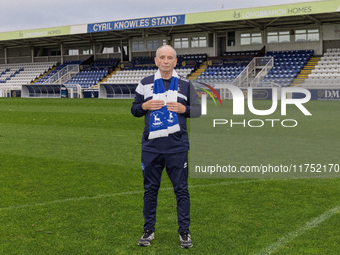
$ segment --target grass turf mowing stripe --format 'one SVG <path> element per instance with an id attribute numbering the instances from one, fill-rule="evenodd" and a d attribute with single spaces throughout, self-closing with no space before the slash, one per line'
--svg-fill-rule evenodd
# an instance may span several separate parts
<path id="1" fill-rule="evenodd" d="M 127 195 L 140 194 L 144 193 L 144 190 L 139 190 L 137 191 L 132 191 L 116 193 L 109 194 L 105 194 L 89 197 L 84 196 L 82 197 L 70 198 L 57 200 L 46 202 L 30 204 L 12 206 L 0 208 L 0 211 L 8 210 L 12 210 L 26 208 L 30 207 L 43 206 L 54 204 L 69 202 L 73 202 L 86 200 L 95 199 L 105 198 L 119 196 Z M 193 188 L 208 187 L 222 185 L 241 184 L 258 182 L 263 181 L 268 181 L 264 179 L 256 179 L 258 180 L 237 181 L 225 182 L 208 184 L 194 185 L 189 186 L 189 189 Z M 165 191 L 169 190 L 173 190 L 172 186 L 167 188 L 161 188 L 159 189 Z M 278 179 L 271 179 L 274 180 L 280 180 Z"/>
<path id="2" fill-rule="evenodd" d="M 276 242 L 275 242 L 268 246 L 257 254 L 258 255 L 269 255 L 274 253 L 282 247 L 288 243 L 292 241 L 309 230 L 310 230 L 319 226 L 320 224 L 329 219 L 335 215 L 340 212 L 340 206 L 337 206 L 325 212 L 319 216 L 308 222 L 303 226 L 291 232 L 290 232 L 282 237 Z"/>

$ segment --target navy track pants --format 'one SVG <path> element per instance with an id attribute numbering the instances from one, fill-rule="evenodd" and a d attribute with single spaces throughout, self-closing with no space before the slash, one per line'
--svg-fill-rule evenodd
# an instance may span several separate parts
<path id="1" fill-rule="evenodd" d="M 162 172 L 165 166 L 168 176 L 172 183 L 176 197 L 177 205 L 177 214 L 179 227 L 178 232 L 185 231 L 189 232 L 190 218 L 190 199 L 188 189 L 188 152 L 186 151 L 178 153 L 158 153 L 142 151 L 142 163 L 144 182 L 144 204 L 143 213 L 145 221 L 144 229 L 155 231 L 157 199 L 158 193 L 160 185 Z"/>

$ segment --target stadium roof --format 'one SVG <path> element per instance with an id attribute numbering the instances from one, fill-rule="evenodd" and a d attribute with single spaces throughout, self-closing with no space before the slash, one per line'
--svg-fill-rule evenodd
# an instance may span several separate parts
<path id="1" fill-rule="evenodd" d="M 330 0 L 326 1 L 313 1 L 263 7 L 237 9 L 165 16 L 113 21 L 48 28 L 37 29 L 18 31 L 0 33 L 0 47 L 12 47 L 33 46 L 31 47 L 66 45 L 76 45 L 127 40 L 132 37 L 149 36 L 171 36 L 171 34 L 208 32 L 219 33 L 237 29 L 248 29 L 257 28 L 262 30 L 268 27 L 296 27 L 316 24 L 321 25 L 327 23 L 340 23 L 340 0 Z"/>

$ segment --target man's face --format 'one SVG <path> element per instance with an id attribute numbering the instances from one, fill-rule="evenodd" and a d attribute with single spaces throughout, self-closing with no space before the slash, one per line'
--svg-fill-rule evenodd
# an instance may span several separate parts
<path id="1" fill-rule="evenodd" d="M 172 71 L 176 66 L 177 62 L 177 58 L 174 57 L 174 52 L 172 48 L 168 47 L 163 47 L 165 48 L 160 49 L 158 55 L 158 57 L 155 57 L 155 63 L 158 68 L 159 68 L 160 72 L 172 72 Z"/>

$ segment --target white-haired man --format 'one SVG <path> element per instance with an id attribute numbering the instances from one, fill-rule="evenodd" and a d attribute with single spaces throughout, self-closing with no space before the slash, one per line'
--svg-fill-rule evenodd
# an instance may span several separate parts
<path id="1" fill-rule="evenodd" d="M 176 197 L 178 222 L 179 227 L 178 231 L 182 248 L 189 248 L 193 246 L 189 229 L 190 221 L 190 199 L 188 189 L 188 158 L 189 142 L 186 122 L 188 117 L 199 117 L 201 113 L 201 108 L 195 90 L 190 81 L 185 78 L 179 76 L 175 70 L 177 62 L 176 51 L 170 45 L 163 45 L 156 52 L 155 63 L 158 69 L 155 75 L 149 76 L 142 79 L 136 89 L 136 95 L 131 110 L 132 114 L 136 117 L 140 117 L 144 116 L 145 122 L 145 126 L 142 139 L 142 158 L 141 156 L 144 184 L 144 202 L 143 213 L 145 222 L 143 235 L 137 244 L 143 246 L 149 246 L 154 237 L 156 218 L 157 196 L 160 185 L 162 172 L 165 167 L 168 175 L 172 183 Z"/>

